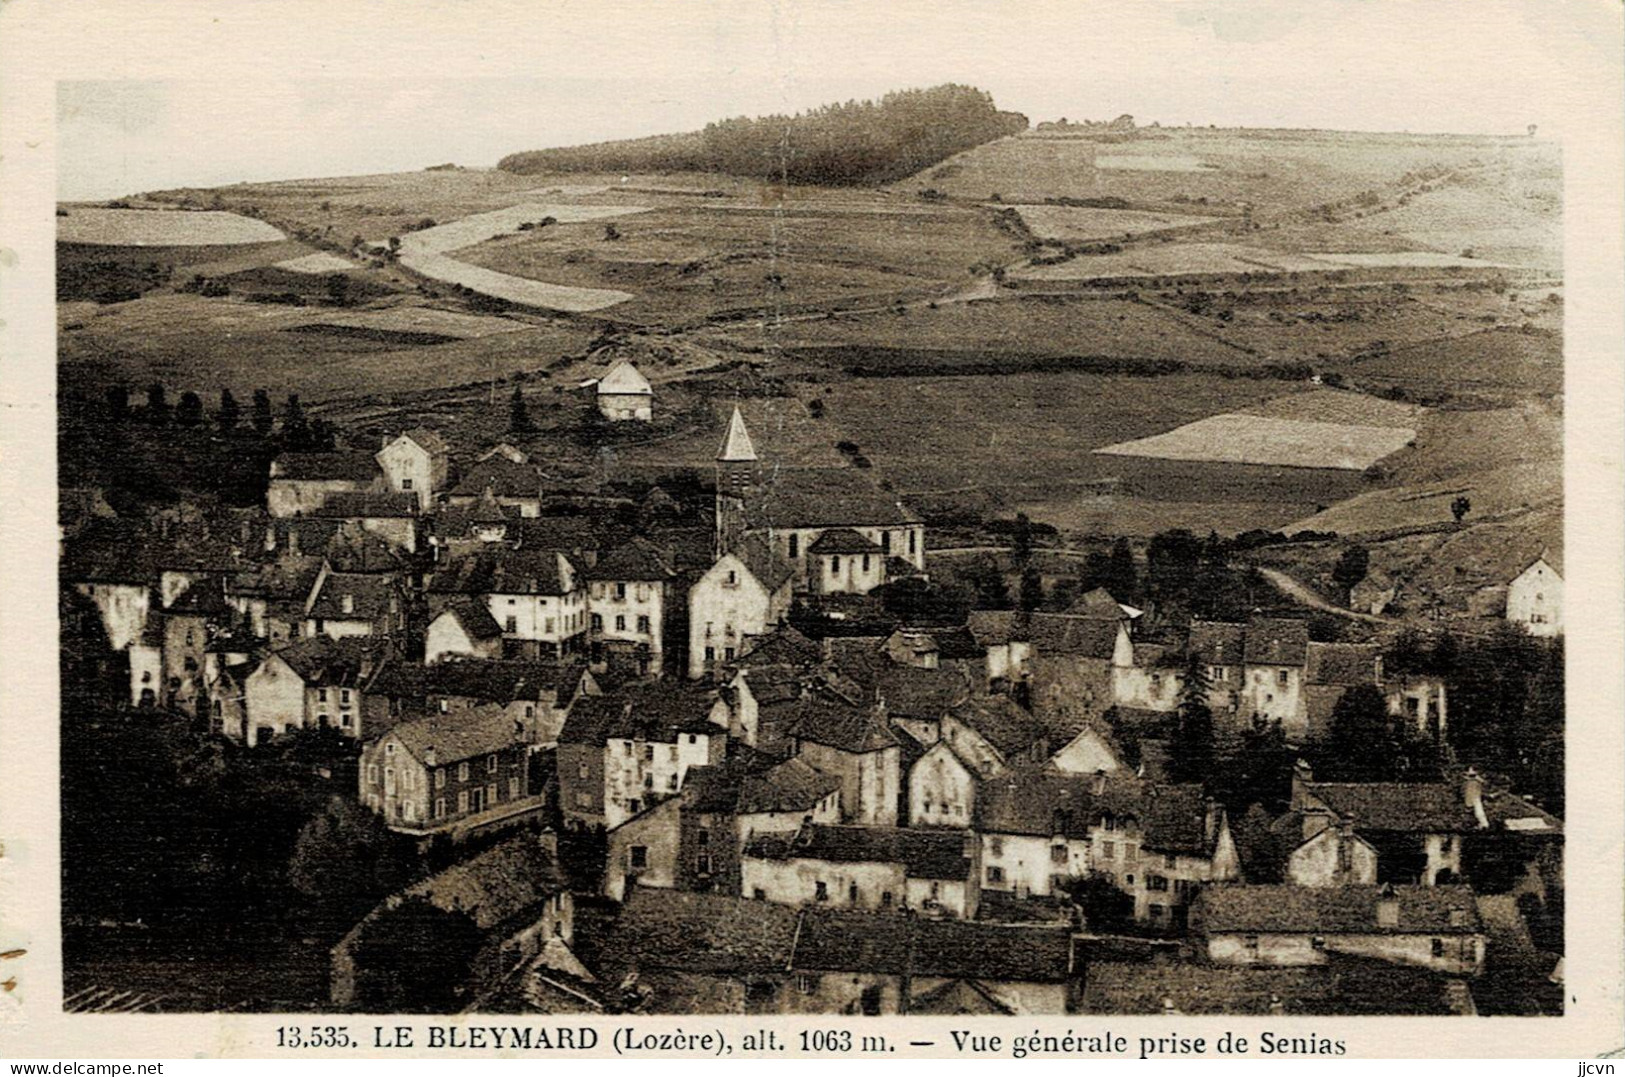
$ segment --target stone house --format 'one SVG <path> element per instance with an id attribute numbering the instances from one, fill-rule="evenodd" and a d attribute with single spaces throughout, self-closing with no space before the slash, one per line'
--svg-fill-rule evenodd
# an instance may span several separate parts
<path id="1" fill-rule="evenodd" d="M 359 494 L 383 489 L 384 477 L 375 458 L 364 452 L 339 451 L 306 453 L 281 453 L 271 462 L 267 495 L 267 510 L 272 517 L 290 517 L 308 515 L 322 508 L 329 497 L 338 494 Z"/>
<path id="2" fill-rule="evenodd" d="M 499 705 L 484 706 L 402 722 L 363 746 L 359 770 L 359 799 L 396 831 L 420 835 L 456 831 L 463 834 L 542 809 L 542 798 L 529 792 L 529 747 L 523 728 Z"/>
<path id="3" fill-rule="evenodd" d="M 924 751 L 908 770 L 907 781 L 908 825 L 914 827 L 944 826 L 968 829 L 974 818 L 976 793 L 979 783 L 995 776 L 1001 769 L 961 755 L 949 741 L 939 740 Z"/>
<path id="4" fill-rule="evenodd" d="M 1563 563 L 1560 549 L 1548 548 L 1508 584 L 1506 599 L 1506 619 L 1532 635 L 1542 637 L 1554 637 L 1563 635 Z"/>
<path id="5" fill-rule="evenodd" d="M 1377 883 L 1378 852 L 1373 845 L 1355 833 L 1353 819 L 1334 819 L 1329 812 L 1316 809 L 1302 812 L 1302 842 L 1288 854 L 1283 880 L 1297 886 L 1333 886 L 1368 885 Z"/>
<path id="6" fill-rule="evenodd" d="M 894 826 L 897 822 L 901 783 L 901 743 L 898 735 L 891 730 L 883 704 L 852 701 L 829 690 L 805 694 L 798 702 L 801 714 L 789 733 L 797 757 L 817 771 L 840 780 L 842 817 L 844 822 L 880 826 Z"/>
<path id="7" fill-rule="evenodd" d="M 637 538 L 604 552 L 585 571 L 589 617 L 589 657 L 594 670 L 612 670 L 629 675 L 658 677 L 664 674 L 667 628 L 678 607 L 675 570 L 658 548 L 643 539 Z"/>
<path id="8" fill-rule="evenodd" d="M 613 422 L 627 421 L 650 422 L 653 417 L 653 389 L 646 377 L 629 361 L 622 360 L 597 382 L 595 392 L 597 409 L 604 418 Z"/>
<path id="9" fill-rule="evenodd" d="M 493 450 L 493 454 L 477 462 L 462 473 L 446 497 L 446 507 L 467 510 L 486 500 L 521 518 L 533 518 L 541 516 L 542 490 L 545 480 L 543 472 L 524 455 L 516 450 L 517 458 Z"/>
<path id="10" fill-rule="evenodd" d="M 357 740 L 373 735 L 366 726 L 364 700 L 369 681 L 393 655 L 389 648 L 372 640 L 316 638 L 299 640 L 266 656 L 244 681 L 244 733 L 249 744 L 261 744 L 280 734 L 311 727 L 331 727 Z"/>
<path id="11" fill-rule="evenodd" d="M 1485 938 L 1473 890 L 1465 885 L 1433 887 L 1385 884 L 1318 888 L 1283 885 L 1231 885 L 1212 887 L 1202 892 L 1191 914 L 1192 931 L 1199 939 L 1208 960 L 1219 965 L 1303 966 L 1324 964 L 1332 954 L 1368 957 L 1451 975 L 1475 977 L 1484 966 Z"/>
<path id="12" fill-rule="evenodd" d="M 449 449 L 443 438 L 436 432 L 421 427 L 409 430 L 391 439 L 386 437 L 380 450 L 375 456 L 376 464 L 382 473 L 386 489 L 412 495 L 417 499 L 419 511 L 428 513 L 435 504 L 437 495 L 446 490 L 449 473 Z"/>
<path id="13" fill-rule="evenodd" d="M 492 617 L 488 606 L 473 598 L 461 598 L 450 601 L 429 621 L 425 636 L 425 662 L 431 664 L 446 658 L 500 659 L 502 655 L 502 627 Z"/>
<path id="14" fill-rule="evenodd" d="M 369 491 L 360 492 L 339 491 L 328 494 L 320 505 L 307 510 L 304 514 L 316 518 L 350 522 L 405 552 L 411 553 L 419 550 L 419 501 L 411 492 Z"/>
<path id="15" fill-rule="evenodd" d="M 565 553 L 549 549 L 496 545 L 447 560 L 437 567 L 428 585 L 429 611 L 431 618 L 453 603 L 470 598 L 480 600 L 501 629 L 504 653 L 513 657 L 563 656 L 583 649 L 588 627 L 586 587 L 574 563 Z"/>
<path id="16" fill-rule="evenodd" d="M 511 719 L 522 727 L 526 742 L 536 748 L 554 746 L 572 705 L 584 695 L 598 694 L 597 684 L 580 660 L 499 660 L 453 659 L 426 666 L 422 680 L 426 708 L 429 713 L 452 714 L 491 705 L 502 707 Z"/>
<path id="17" fill-rule="evenodd" d="M 740 857 L 741 892 L 754 899 L 783 904 L 878 911 L 910 909 L 929 917 L 975 918 L 978 900 L 976 842 L 971 835 L 949 830 L 918 830 L 885 826 L 837 826 L 808 823 L 795 832 L 757 833 L 745 843 Z"/>
<path id="18" fill-rule="evenodd" d="M 409 596 L 403 581 L 392 573 L 361 573 L 334 571 L 329 562 L 324 562 L 312 586 L 304 611 L 302 634 L 307 637 L 325 636 L 337 639 L 356 637 L 390 638 L 403 637 L 407 631 Z"/>
<path id="19" fill-rule="evenodd" d="M 743 651 L 748 637 L 762 635 L 781 622 L 790 610 L 792 573 L 787 563 L 771 554 L 766 543 L 750 538 L 724 554 L 692 585 L 688 598 L 688 676 L 693 679 L 716 676 Z"/>

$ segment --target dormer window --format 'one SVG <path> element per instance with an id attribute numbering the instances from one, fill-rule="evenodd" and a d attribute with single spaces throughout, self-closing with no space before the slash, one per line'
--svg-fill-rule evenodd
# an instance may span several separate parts
<path id="1" fill-rule="evenodd" d="M 344 613 L 349 614 L 354 612 L 354 597 L 350 594 L 344 594 L 341 599 L 341 608 Z"/>

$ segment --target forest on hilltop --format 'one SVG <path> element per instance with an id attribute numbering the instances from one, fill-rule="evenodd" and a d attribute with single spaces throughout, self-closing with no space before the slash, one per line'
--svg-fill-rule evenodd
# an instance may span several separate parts
<path id="1" fill-rule="evenodd" d="M 1027 118 L 1019 113 L 998 111 L 990 95 L 973 87 L 951 84 L 925 89 L 892 92 L 875 101 L 835 103 L 792 116 L 738 117 L 708 124 L 702 131 L 515 153 L 500 160 L 499 169 L 522 174 L 553 172 L 609 172 L 632 173 L 691 171 L 721 173 L 773 182 L 841 186 L 878 185 L 902 179 L 965 150 L 1027 128 Z"/>

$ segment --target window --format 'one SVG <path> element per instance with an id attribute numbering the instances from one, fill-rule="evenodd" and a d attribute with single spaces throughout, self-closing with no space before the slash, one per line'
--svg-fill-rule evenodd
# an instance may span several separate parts
<path id="1" fill-rule="evenodd" d="M 880 538 L 883 554 L 888 555 L 891 553 L 892 537 L 890 532 L 882 532 Z"/>
<path id="2" fill-rule="evenodd" d="M 351 691 L 348 689 L 341 689 L 340 696 L 341 705 L 349 705 L 351 702 Z"/>
<path id="3" fill-rule="evenodd" d="M 468 781 L 470 776 L 470 767 L 468 762 L 465 761 L 458 764 L 458 780 L 464 782 Z"/>
<path id="4" fill-rule="evenodd" d="M 1176 856 L 1173 854 L 1164 854 L 1164 866 L 1169 869 L 1175 868 L 1176 864 Z"/>
<path id="5" fill-rule="evenodd" d="M 547 617 L 544 621 L 544 634 L 551 635 L 555 632 L 555 619 L 552 617 Z"/>
<path id="6" fill-rule="evenodd" d="M 815 884 L 815 901 L 824 902 L 828 902 L 828 893 L 827 884 L 823 881 L 817 881 Z"/>
<path id="7" fill-rule="evenodd" d="M 444 798 L 436 798 L 434 805 L 434 817 L 438 819 L 446 816 L 446 803 Z"/>
<path id="8" fill-rule="evenodd" d="M 373 785 L 378 784 L 379 778 L 379 767 L 375 764 L 368 764 L 367 768 L 368 782 Z"/>
<path id="9" fill-rule="evenodd" d="M 589 767 L 587 763 L 581 762 L 578 766 L 578 778 L 585 779 L 589 777 Z"/>
<path id="10" fill-rule="evenodd" d="M 1000 858 L 1003 854 L 1003 840 L 999 837 L 994 837 L 990 839 L 990 855 Z"/>
<path id="11" fill-rule="evenodd" d="M 1051 859 L 1053 864 L 1060 865 L 1065 865 L 1068 861 L 1068 852 L 1067 847 L 1063 844 L 1056 844 L 1051 847 Z"/>
<path id="12" fill-rule="evenodd" d="M 401 489 L 404 491 L 412 491 L 414 480 L 410 478 L 403 478 L 401 481 Z"/>
<path id="13" fill-rule="evenodd" d="M 704 649 L 704 663 L 711 664 L 715 662 L 715 648 L 712 646 L 706 646 Z"/>
<path id="14" fill-rule="evenodd" d="M 795 559 L 799 557 L 799 535 L 795 534 L 791 534 L 788 538 L 788 558 Z"/>
<path id="15" fill-rule="evenodd" d="M 487 806 L 487 788 L 476 787 L 468 791 L 468 798 L 469 810 L 476 812 L 484 810 Z"/>
<path id="16" fill-rule="evenodd" d="M 1283 688 L 1287 687 L 1289 678 L 1288 671 L 1284 670 L 1279 670 L 1276 676 L 1277 686 Z"/>
<path id="17" fill-rule="evenodd" d="M 495 754 L 490 754 L 487 759 L 487 769 L 488 773 L 494 773 L 498 768 L 498 756 Z"/>
<path id="18" fill-rule="evenodd" d="M 535 717 L 535 705 L 527 703 L 524 708 L 524 714 L 525 718 L 530 719 Z"/>
<path id="19" fill-rule="evenodd" d="M 512 634 L 517 632 L 517 618 L 513 615 L 508 615 L 505 619 L 505 627 L 504 629 L 506 633 Z"/>
<path id="20" fill-rule="evenodd" d="M 319 727 L 325 728 L 329 723 L 329 716 L 325 713 L 319 713 L 317 716 L 317 722 Z"/>
<path id="21" fill-rule="evenodd" d="M 710 875 L 712 872 L 712 867 L 711 856 L 704 854 L 697 856 L 696 866 L 697 873 L 701 875 Z"/>
<path id="22" fill-rule="evenodd" d="M 591 797 L 586 791 L 581 791 L 576 794 L 575 800 L 577 808 L 590 808 L 592 801 Z"/>
<path id="23" fill-rule="evenodd" d="M 643 750 L 643 756 L 646 761 L 652 761 L 654 757 L 654 745 L 646 743 Z"/>
<path id="24" fill-rule="evenodd" d="M 816 977 L 810 974 L 804 973 L 799 973 L 796 980 L 797 988 L 799 992 L 805 995 L 809 995 L 813 993 L 816 987 Z M 757 891 L 758 898 L 761 896 L 761 892 Z"/>
<path id="25" fill-rule="evenodd" d="M 732 661 L 735 657 L 735 647 L 724 647 L 724 657 L 725 661 Z"/>
<path id="26" fill-rule="evenodd" d="M 437 768 L 435 772 L 435 788 L 444 788 L 446 781 L 446 773 L 444 768 Z"/>
<path id="27" fill-rule="evenodd" d="M 637 631 L 643 634 L 647 634 L 651 632 L 651 620 L 649 616 L 645 615 L 640 615 L 637 619 Z"/>
<path id="28" fill-rule="evenodd" d="M 859 903 L 859 889 L 856 883 L 852 881 L 848 888 L 848 904 L 855 906 Z"/>
<path id="29" fill-rule="evenodd" d="M 870 570 L 870 555 L 864 554 L 866 555 L 862 555 L 861 566 L 862 571 L 866 573 Z"/>
<path id="30" fill-rule="evenodd" d="M 625 615 L 616 615 L 615 620 L 615 630 L 619 632 L 626 630 L 626 619 Z"/>
<path id="31" fill-rule="evenodd" d="M 459 814 L 466 813 L 469 809 L 469 796 L 468 791 L 464 790 L 458 792 L 457 799 L 457 810 Z"/>
<path id="32" fill-rule="evenodd" d="M 341 725 L 345 728 L 353 728 L 353 715 L 348 712 L 341 714 Z"/>
<path id="33" fill-rule="evenodd" d="M 1133 874 L 1126 874 L 1124 878 L 1126 885 L 1132 887 L 1135 883 L 1135 879 Z"/>
<path id="34" fill-rule="evenodd" d="M 1441 938 L 1433 938 L 1431 941 L 1431 952 L 1433 957 L 1438 958 L 1445 956 L 1445 941 Z"/>
<path id="35" fill-rule="evenodd" d="M 667 785 L 668 791 L 676 791 L 678 787 L 678 775 L 674 773 L 668 776 Z"/>
<path id="36" fill-rule="evenodd" d="M 710 834 L 708 829 L 701 828 L 697 830 L 696 842 L 701 847 L 708 847 L 710 843 Z"/>
<path id="37" fill-rule="evenodd" d="M 324 703 L 328 701 L 328 693 L 326 688 L 318 688 L 317 693 L 317 700 Z"/>
<path id="38" fill-rule="evenodd" d="M 693 745 L 697 743 L 697 735 L 691 733 L 687 735 L 687 744 Z"/>
<path id="39" fill-rule="evenodd" d="M 753 900 L 761 901 L 766 900 L 766 896 L 765 891 L 761 888 L 753 888 L 752 895 Z"/>
<path id="40" fill-rule="evenodd" d="M 729 570 L 726 582 L 727 586 L 736 586 L 738 581 L 736 570 Z"/>
<path id="41" fill-rule="evenodd" d="M 1169 890 L 1168 879 L 1160 875 L 1150 874 L 1146 876 L 1146 887 L 1148 891 L 1164 892 Z"/>
<path id="42" fill-rule="evenodd" d="M 441 713 L 445 713 L 449 712 L 449 699 L 443 697 L 438 700 L 438 708 Z"/>
<path id="43" fill-rule="evenodd" d="M 652 773 L 644 776 L 643 786 L 645 790 L 653 790 L 654 777 Z"/>
<path id="44" fill-rule="evenodd" d="M 615 598 L 619 601 L 625 601 L 627 591 L 625 582 L 617 582 L 614 584 Z"/>
<path id="45" fill-rule="evenodd" d="M 411 801 L 405 801 L 402 806 L 402 816 L 404 820 L 410 822 L 415 820 L 416 813 L 415 804 Z"/>
<path id="46" fill-rule="evenodd" d="M 1114 859 L 1116 856 L 1116 843 L 1108 840 L 1102 843 L 1102 857 L 1105 859 Z"/>
<path id="47" fill-rule="evenodd" d="M 592 631 L 600 633 L 603 629 L 603 619 L 601 614 L 593 613 L 590 618 L 590 626 Z"/>
<path id="48" fill-rule="evenodd" d="M 622 741 L 623 755 L 630 756 L 633 754 L 633 744 L 629 741 Z"/>
<path id="49" fill-rule="evenodd" d="M 910 555 L 916 554 L 917 533 L 913 531 L 909 531 L 908 548 Z"/>
<path id="50" fill-rule="evenodd" d="M 1002 867 L 996 866 L 987 866 L 987 883 L 996 885 L 1003 884 L 1005 880 L 1004 871 Z"/>
<path id="51" fill-rule="evenodd" d="M 1256 955 L 1259 944 L 1258 936 L 1254 935 L 1248 935 L 1244 937 L 1244 945 L 1247 951 Z"/>
<path id="52" fill-rule="evenodd" d="M 832 555 L 830 559 L 830 565 L 832 573 L 838 574 L 841 569 L 841 560 L 839 555 Z"/>
<path id="53" fill-rule="evenodd" d="M 934 901 L 940 897 L 940 881 L 932 881 L 930 884 L 930 899 Z"/>
<path id="54" fill-rule="evenodd" d="M 485 794 L 484 801 L 486 807 L 493 806 L 498 802 L 498 786 L 494 783 L 487 785 L 484 790 Z"/>
<path id="55" fill-rule="evenodd" d="M 507 783 L 507 795 L 510 800 L 517 798 L 520 794 L 520 783 L 517 776 L 510 776 Z"/>
<path id="56" fill-rule="evenodd" d="M 646 868 L 648 863 L 648 851 L 646 846 L 640 845 L 632 845 L 629 850 L 629 866 L 634 870 Z"/>
<path id="57" fill-rule="evenodd" d="M 881 897 L 881 904 L 883 908 L 891 908 L 893 904 L 893 893 L 890 891 L 883 891 Z"/>

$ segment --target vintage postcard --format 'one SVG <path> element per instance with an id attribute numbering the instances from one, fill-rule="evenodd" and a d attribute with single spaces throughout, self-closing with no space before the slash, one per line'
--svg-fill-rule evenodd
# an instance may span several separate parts
<path id="1" fill-rule="evenodd" d="M 275 1057 L 1526 1057 L 1593 1058 L 1623 1046 L 1622 567 L 1621 9 L 1603 2 L 1094 2 L 355 4 L 15 0 L 0 11 L 4 568 L 0 608 L 0 1052 L 11 1058 Z"/>

